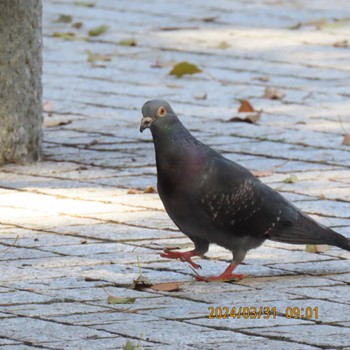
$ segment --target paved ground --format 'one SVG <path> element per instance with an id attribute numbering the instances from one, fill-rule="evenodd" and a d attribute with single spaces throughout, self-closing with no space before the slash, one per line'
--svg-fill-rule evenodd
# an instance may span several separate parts
<path id="1" fill-rule="evenodd" d="M 270 243 L 250 253 L 238 271 L 250 275 L 239 283 L 227 284 L 194 282 L 192 270 L 185 263 L 159 258 L 163 246 L 190 246 L 190 242 L 179 233 L 166 215 L 156 194 L 127 194 L 129 188 L 156 186 L 153 148 L 149 131 L 139 135 L 140 108 L 147 99 L 161 97 L 169 100 L 186 125 L 203 141 L 254 171 L 266 172 L 262 180 L 277 189 L 321 222 L 350 237 L 350 146 L 342 145 L 345 129 L 350 132 L 349 108 L 350 52 L 343 41 L 350 38 L 350 6 L 346 0 L 324 1 L 191 1 L 185 6 L 176 1 L 98 1 L 94 7 L 84 7 L 67 0 L 44 0 L 44 96 L 45 102 L 44 159 L 35 165 L 8 165 L 0 168 L 0 282 L 0 346 L 1 350 L 54 349 L 119 349 L 127 344 L 159 349 L 230 349 L 242 347 L 250 349 L 350 349 L 349 253 L 333 247 L 322 255 L 304 252 L 305 247 Z M 226 307 L 275 308 L 276 316 L 209 319 L 209 307 Z M 185 282 L 179 291 L 132 290 L 128 286 L 139 276 L 138 258 L 144 275 L 153 283 L 176 281 Z M 256 109 L 264 109 L 258 124 L 224 122 L 237 115 L 238 99 L 248 99 Z M 221 248 L 213 247 L 207 260 L 201 260 L 203 274 L 220 273 L 231 256 Z M 204 73 L 178 78 L 167 75 L 173 64 L 185 60 L 196 64 Z M 285 317 L 288 306 L 312 311 L 311 319 Z M 136 298 L 134 304 L 107 304 L 108 295 Z M 281 99 L 263 98 L 265 87 L 273 87 L 286 95 Z M 88 30 L 101 25 L 110 26 L 106 33 L 86 39 Z M 69 41 L 51 35 L 55 33 L 74 32 L 77 40 Z M 72 15 L 72 23 L 55 23 L 60 14 Z M 120 40 L 136 40 L 136 46 L 119 45 Z M 286 183 L 292 174 L 297 177 L 296 183 Z M 71 26 L 78 22 L 82 23 L 80 30 Z M 87 62 L 89 49 L 93 62 Z"/>

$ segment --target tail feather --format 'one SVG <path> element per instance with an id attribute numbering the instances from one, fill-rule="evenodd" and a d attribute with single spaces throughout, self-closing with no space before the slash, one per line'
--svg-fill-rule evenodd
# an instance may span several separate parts
<path id="1" fill-rule="evenodd" d="M 283 226 L 283 221 L 281 224 L 273 233 L 272 231 L 269 239 L 275 241 L 296 244 L 325 244 L 339 247 L 350 252 L 350 240 L 342 235 L 323 225 L 318 223 L 310 217 L 302 213 L 300 213 L 295 223 L 286 225 Z"/>

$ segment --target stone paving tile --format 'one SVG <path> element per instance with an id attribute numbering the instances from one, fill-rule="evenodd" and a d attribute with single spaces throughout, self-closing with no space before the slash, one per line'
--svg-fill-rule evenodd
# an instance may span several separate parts
<path id="1" fill-rule="evenodd" d="M 193 247 L 167 217 L 157 194 L 127 194 L 128 189 L 157 185 L 153 146 L 149 133 L 139 134 L 140 108 L 145 100 L 157 97 L 168 99 L 194 135 L 231 159 L 255 171 L 268 170 L 272 174 L 260 179 L 276 189 L 316 219 L 350 238 L 349 146 L 341 144 L 345 130 L 350 131 L 348 111 L 350 68 L 347 49 L 332 46 L 350 35 L 350 10 L 345 0 L 337 0 L 332 6 L 325 0 L 312 1 L 302 4 L 284 1 L 235 1 L 234 8 L 231 1 L 193 1 L 184 8 L 175 1 L 119 2 L 100 0 L 90 8 L 65 0 L 45 0 L 43 22 L 44 44 L 44 154 L 42 162 L 35 164 L 11 164 L 0 167 L 0 262 L 3 266 L 0 277 L 1 311 L 0 349 L 120 349 L 129 340 L 137 344 L 139 337 L 145 349 L 172 349 L 180 344 L 183 349 L 232 349 L 233 345 L 252 349 L 277 348 L 313 349 L 322 347 L 349 349 L 348 252 L 333 248 L 323 254 L 304 253 L 304 247 L 268 242 L 250 253 L 238 271 L 250 275 L 240 282 L 228 284 L 194 282 L 194 273 L 185 263 L 163 259 L 159 255 L 165 246 Z M 277 319 L 207 319 L 209 305 L 218 306 L 275 306 L 278 311 Z M 230 253 L 219 247 L 211 247 L 206 259 L 196 259 L 202 266 L 201 275 L 221 273 L 231 258 Z M 178 292 L 161 292 L 148 289 L 137 291 L 129 289 L 131 282 L 139 275 L 138 258 L 143 272 L 153 283 L 175 281 L 184 283 Z M 263 109 L 262 118 L 256 125 L 225 122 L 237 114 L 238 99 L 248 98 L 256 109 Z M 178 79 L 168 75 L 172 64 L 185 60 L 197 64 L 204 73 Z M 319 308 L 319 320 L 289 319 L 284 316 L 287 306 Z M 266 87 L 276 87 L 286 94 L 280 101 L 262 98 Z M 121 297 L 136 297 L 135 304 L 107 304 L 107 293 Z M 88 30 L 103 24 L 110 27 L 104 35 L 87 38 Z M 70 41 L 52 37 L 53 32 L 75 32 L 78 40 Z M 87 50 L 110 57 L 110 61 L 88 62 Z M 57 23 L 59 14 L 71 15 L 73 23 L 82 22 L 81 29 L 72 28 L 72 23 Z M 136 46 L 121 46 L 119 40 L 136 39 Z M 283 181 L 292 174 L 299 180 L 291 185 Z M 195 97 L 204 94 L 208 97 L 201 100 Z"/>
<path id="2" fill-rule="evenodd" d="M 110 338 L 89 339 L 70 341 L 59 342 L 50 344 L 52 346 L 56 349 L 69 350 L 75 350 L 96 349 L 109 349 L 113 350 L 117 349 L 121 349 L 125 346 L 128 341 L 132 342 L 135 346 L 138 342 L 138 340 L 124 337 L 114 336 Z M 157 344 L 145 341 L 141 341 L 145 349 L 150 349 Z"/>
<path id="3" fill-rule="evenodd" d="M 317 327 L 310 325 L 297 325 L 295 326 L 276 326 L 272 328 L 252 328 L 247 331 L 247 334 L 277 336 L 289 340 L 295 341 L 299 343 L 313 345 L 325 348 L 332 348 L 349 346 L 350 342 L 348 337 L 349 331 L 347 327 L 338 327 L 330 325 L 320 325 Z M 322 337 L 318 336 L 322 333 Z"/>

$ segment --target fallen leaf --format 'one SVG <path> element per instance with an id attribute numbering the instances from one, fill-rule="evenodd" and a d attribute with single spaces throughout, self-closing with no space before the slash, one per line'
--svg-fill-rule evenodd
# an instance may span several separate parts
<path id="1" fill-rule="evenodd" d="M 137 257 L 137 261 L 139 270 L 139 276 L 134 280 L 130 287 L 131 289 L 140 290 L 144 289 L 145 288 L 149 288 L 152 284 L 148 278 L 144 276 L 143 277 L 141 265 L 139 259 L 138 255 Z"/>
<path id="2" fill-rule="evenodd" d="M 109 28 L 109 26 L 107 25 L 103 25 L 99 26 L 88 31 L 88 35 L 93 37 L 101 35 L 105 33 Z"/>
<path id="3" fill-rule="evenodd" d="M 193 97 L 198 100 L 206 100 L 207 98 L 207 93 L 203 93 L 203 94 L 194 95 Z"/>
<path id="4" fill-rule="evenodd" d="M 221 42 L 215 47 L 221 49 L 226 49 L 230 47 L 231 47 L 231 45 L 224 41 Z"/>
<path id="5" fill-rule="evenodd" d="M 345 48 L 349 47 L 349 41 L 347 40 L 340 40 L 342 41 L 338 41 L 333 44 L 334 47 L 339 48 Z"/>
<path id="6" fill-rule="evenodd" d="M 135 350 L 137 349 L 137 345 L 131 341 L 128 340 L 124 346 L 123 345 L 123 350 Z"/>
<path id="7" fill-rule="evenodd" d="M 68 23 L 72 22 L 72 16 L 70 15 L 66 15 L 62 14 L 53 22 L 58 23 Z"/>
<path id="8" fill-rule="evenodd" d="M 141 275 L 134 280 L 130 287 L 131 289 L 140 290 L 145 289 L 143 288 L 148 288 L 152 286 L 152 284 L 148 278 Z"/>
<path id="9" fill-rule="evenodd" d="M 139 189 L 131 188 L 129 190 L 128 188 L 127 194 L 139 194 L 143 193 L 143 191 Z"/>
<path id="10" fill-rule="evenodd" d="M 146 187 L 143 191 L 143 193 L 148 194 L 156 193 L 156 191 L 154 187 L 153 186 L 150 186 Z"/>
<path id="11" fill-rule="evenodd" d="M 127 194 L 149 194 L 158 192 L 156 190 L 153 186 L 149 186 L 144 189 L 136 188 L 132 188 L 128 189 Z"/>
<path id="12" fill-rule="evenodd" d="M 0 253 L 3 253 L 7 251 L 13 247 L 14 247 L 14 246 L 16 243 L 19 237 L 18 235 L 17 235 L 14 240 L 13 243 L 6 248 L 0 251 Z"/>
<path id="13" fill-rule="evenodd" d="M 275 100 L 276 99 L 282 99 L 285 95 L 285 93 L 281 90 L 276 88 L 268 87 L 265 90 L 263 97 L 263 98 Z"/>
<path id="14" fill-rule="evenodd" d="M 208 16 L 210 17 L 206 17 L 202 18 L 202 21 L 208 23 L 215 22 L 218 18 L 218 16 Z"/>
<path id="15" fill-rule="evenodd" d="M 180 282 L 165 282 L 163 283 L 153 284 L 150 288 L 157 291 L 178 291 L 181 287 L 184 284 Z"/>
<path id="16" fill-rule="evenodd" d="M 83 23 L 81 22 L 76 22 L 72 24 L 72 27 L 76 29 L 80 29 L 83 25 Z"/>
<path id="17" fill-rule="evenodd" d="M 93 64 L 97 62 L 98 61 L 111 61 L 111 57 L 110 55 L 106 55 L 95 53 L 89 50 L 85 50 L 88 56 L 87 61 L 93 63 Z"/>
<path id="18" fill-rule="evenodd" d="M 203 72 L 202 71 L 202 70 L 195 65 L 190 63 L 186 61 L 184 61 L 175 65 L 171 71 L 170 70 L 169 75 L 174 75 L 178 78 L 182 77 L 184 75 L 188 74 L 190 75 Z"/>
<path id="19" fill-rule="evenodd" d="M 108 304 L 130 304 L 135 302 L 136 300 L 136 298 L 118 297 L 112 295 L 108 295 Z"/>
<path id="20" fill-rule="evenodd" d="M 238 110 L 238 112 L 254 112 L 255 110 L 249 101 L 245 99 L 241 100 L 240 99 L 241 104 Z"/>
<path id="21" fill-rule="evenodd" d="M 331 246 L 327 245 L 316 245 L 308 244 L 310 245 L 306 245 L 305 251 L 311 253 L 323 253 L 331 249 Z"/>
<path id="22" fill-rule="evenodd" d="M 262 111 L 257 111 L 256 113 L 252 113 L 248 114 L 247 113 L 245 117 L 242 117 L 236 116 L 226 121 L 229 122 L 243 122 L 253 124 L 260 120 Z"/>
<path id="23" fill-rule="evenodd" d="M 345 134 L 342 142 L 342 145 L 350 145 L 350 134 L 346 133 L 348 134 Z"/>
<path id="24" fill-rule="evenodd" d="M 142 335 L 140 339 L 139 339 L 137 344 L 135 344 L 135 343 L 131 341 L 127 341 L 125 345 L 124 345 L 122 349 L 125 350 L 145 350 L 143 346 L 141 346 Z"/>
<path id="25" fill-rule="evenodd" d="M 89 7 L 90 8 L 95 6 L 96 4 L 97 3 L 89 2 L 80 1 L 76 1 L 75 0 L 74 5 L 85 7 Z"/>
<path id="26" fill-rule="evenodd" d="M 257 177 L 265 177 L 270 176 L 274 174 L 274 171 L 272 170 L 258 170 L 256 171 L 252 171 L 252 174 Z"/>
<path id="27" fill-rule="evenodd" d="M 283 183 L 292 184 L 298 182 L 298 178 L 294 175 L 290 175 L 290 176 L 286 178 L 282 181 Z"/>
<path id="28" fill-rule="evenodd" d="M 54 32 L 52 35 L 52 37 L 61 38 L 67 41 L 72 41 L 77 39 L 75 33 L 71 32 Z"/>
<path id="29" fill-rule="evenodd" d="M 131 46 L 133 47 L 137 45 L 137 43 L 135 39 L 131 38 L 132 39 L 125 39 L 118 42 L 119 45 L 124 46 Z"/>
<path id="30" fill-rule="evenodd" d="M 44 120 L 43 126 L 47 128 L 51 128 L 54 127 L 67 125 L 72 123 L 72 120 L 68 119 L 58 119 L 54 120 Z"/>

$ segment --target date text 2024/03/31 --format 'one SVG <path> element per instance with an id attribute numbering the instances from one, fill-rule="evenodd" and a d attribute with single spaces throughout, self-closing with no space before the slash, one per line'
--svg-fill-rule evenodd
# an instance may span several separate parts
<path id="1" fill-rule="evenodd" d="M 283 313 L 278 313 L 277 308 L 265 306 L 255 307 L 242 306 L 238 307 L 226 307 L 228 306 L 220 307 L 216 307 L 210 306 L 208 308 L 209 312 L 208 319 L 227 319 L 231 318 L 238 319 L 242 318 L 245 319 L 263 319 L 276 318 L 278 314 L 280 316 L 285 316 L 286 318 L 303 319 L 318 319 L 319 315 L 318 307 L 290 307 L 292 306 L 286 307 Z"/>

